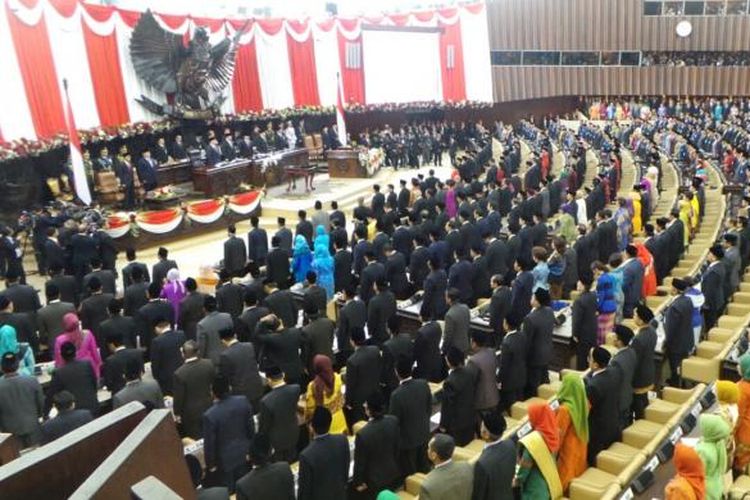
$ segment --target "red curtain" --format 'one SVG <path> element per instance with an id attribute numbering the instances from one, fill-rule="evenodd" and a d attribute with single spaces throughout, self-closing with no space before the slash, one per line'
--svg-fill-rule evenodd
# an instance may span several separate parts
<path id="1" fill-rule="evenodd" d="M 291 34 L 287 32 L 287 40 L 289 61 L 295 106 L 319 105 L 320 101 L 317 83 L 317 74 L 315 61 L 314 40 L 311 32 L 304 42 L 297 42 Z M 306 30 L 307 22 L 289 21 L 290 28 L 299 34 Z"/>
<path id="2" fill-rule="evenodd" d="M 118 52 L 117 38 L 114 30 L 109 36 L 100 36 L 95 33 L 87 26 L 86 22 L 82 17 L 81 21 L 97 108 L 102 126 L 113 126 L 122 124 L 130 121 Z"/>
<path id="3" fill-rule="evenodd" d="M 466 91 L 460 20 L 451 25 L 439 23 L 439 25 L 443 30 L 440 36 L 440 53 L 443 100 L 452 102 L 461 101 L 466 99 Z"/>
<path id="4" fill-rule="evenodd" d="M 354 40 L 350 40 L 343 36 L 342 32 L 338 30 L 338 43 L 342 83 L 344 100 L 346 104 L 365 104 L 365 98 L 364 67 L 363 62 L 364 55 L 361 35 Z M 351 31 L 355 29 L 358 21 L 354 19 L 349 20 L 339 19 L 344 30 Z M 347 57 L 348 45 L 354 50 L 349 55 L 350 62 L 358 63 L 358 67 L 347 67 Z M 357 57 L 350 56 L 359 54 L 358 61 L 356 61 Z"/>
<path id="5" fill-rule="evenodd" d="M 235 68 L 232 83 L 235 112 L 254 111 L 259 111 L 263 109 L 263 104 L 257 60 L 255 39 L 248 44 L 239 46 L 236 57 Z"/>
<path id="6" fill-rule="evenodd" d="M 66 130 L 66 126 L 58 81 L 49 43 L 48 33 L 44 16 L 40 20 L 35 26 L 29 26 L 20 21 L 11 10 L 7 2 L 5 6 L 9 25 L 22 77 L 32 119 L 37 136 L 41 138 L 45 138 Z"/>

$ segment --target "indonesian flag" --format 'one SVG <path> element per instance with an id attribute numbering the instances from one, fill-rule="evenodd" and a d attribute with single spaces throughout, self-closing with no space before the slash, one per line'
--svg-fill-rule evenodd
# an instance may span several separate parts
<path id="1" fill-rule="evenodd" d="M 336 115 L 336 119 L 338 131 L 338 138 L 341 145 L 346 147 L 347 141 L 347 137 L 346 126 L 344 117 L 343 94 L 343 88 L 340 76 L 340 74 L 337 74 L 337 94 Z"/>
<path id="2" fill-rule="evenodd" d="M 73 182 L 77 196 L 85 205 L 90 205 L 92 199 L 85 171 L 82 155 L 82 151 L 80 141 L 75 124 L 69 97 L 67 93 L 67 82 L 63 82 L 66 92 L 66 125 L 69 136 L 70 154 L 71 169 L 73 174 Z"/>

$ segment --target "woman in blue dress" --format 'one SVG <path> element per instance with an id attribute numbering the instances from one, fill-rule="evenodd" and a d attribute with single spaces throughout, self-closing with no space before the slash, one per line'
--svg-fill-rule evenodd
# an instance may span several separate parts
<path id="1" fill-rule="evenodd" d="M 306 276 L 311 267 L 312 259 L 312 253 L 304 236 L 299 234 L 295 237 L 294 246 L 291 268 L 295 283 L 302 283 L 306 278 Z"/>
<path id="2" fill-rule="evenodd" d="M 328 246 L 318 245 L 318 241 L 316 238 L 314 256 L 312 263 L 312 270 L 317 274 L 317 284 L 326 290 L 328 300 L 332 299 L 334 292 L 334 261 L 327 247 Z"/>

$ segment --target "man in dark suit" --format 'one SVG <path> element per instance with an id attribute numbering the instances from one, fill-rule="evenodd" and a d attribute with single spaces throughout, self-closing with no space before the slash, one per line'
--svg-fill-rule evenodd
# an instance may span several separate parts
<path id="1" fill-rule="evenodd" d="M 257 357 L 253 344 L 246 342 L 239 342 L 232 329 L 224 329 L 218 333 L 225 348 L 219 356 L 218 373 L 228 379 L 232 394 L 245 396 L 255 412 L 257 411 L 264 387 L 258 369 Z"/>
<path id="2" fill-rule="evenodd" d="M 265 284 L 266 297 L 263 301 L 263 305 L 269 309 L 271 313 L 277 316 L 285 327 L 292 327 L 296 325 L 298 321 L 298 310 L 290 291 L 289 290 L 277 288 L 275 282 L 267 280 Z"/>
<path id="3" fill-rule="evenodd" d="M 39 340 L 36 334 L 35 328 L 27 313 L 19 313 L 14 311 L 14 304 L 6 297 L 0 294 L 0 326 L 5 325 L 10 325 L 15 329 L 18 342 L 27 342 L 35 353 L 39 351 Z"/>
<path id="4" fill-rule="evenodd" d="M 373 251 L 368 251 L 365 255 L 366 264 L 361 273 L 360 280 L 360 286 L 359 295 L 367 305 L 375 293 L 374 284 L 380 280 L 385 278 L 385 267 L 379 262 L 377 262 L 376 257 Z"/>
<path id="5" fill-rule="evenodd" d="M 308 305 L 305 310 L 305 319 L 307 324 L 302 328 L 302 332 L 305 344 L 302 355 L 304 364 L 309 374 L 314 374 L 314 358 L 318 355 L 324 355 L 334 362 L 333 344 L 335 328 L 335 323 L 319 311 L 317 307 Z"/>
<path id="6" fill-rule="evenodd" d="M 385 202 L 385 197 L 380 191 L 380 187 L 377 183 L 372 186 L 373 191 L 373 195 L 371 201 L 371 211 L 376 219 L 384 212 Z"/>
<path id="7" fill-rule="evenodd" d="M 273 245 L 273 241 L 271 246 L 277 246 L 291 253 L 293 240 L 293 235 L 292 231 L 285 226 L 285 218 L 279 217 L 277 219 L 278 229 L 274 236 L 279 238 L 278 241 L 278 245 Z"/>
<path id="8" fill-rule="evenodd" d="M 391 335 L 389 339 L 381 344 L 381 385 L 383 386 L 386 397 L 398 386 L 398 380 L 395 370 L 396 364 L 399 359 L 414 359 L 413 354 L 413 344 L 410 333 L 400 333 L 395 329 L 391 331 Z"/>
<path id="9" fill-rule="evenodd" d="M 285 327 L 276 315 L 271 314 L 261 320 L 262 333 L 258 335 L 265 366 L 278 366 L 284 373 L 287 382 L 293 384 L 302 384 L 303 368 L 299 352 L 304 348 L 304 341 L 301 330 L 295 326 Z"/>
<path id="10" fill-rule="evenodd" d="M 257 433 L 252 439 L 248 456 L 253 467 L 250 472 L 237 481 L 236 486 L 237 500 L 263 499 L 268 500 L 296 500 L 294 478 L 289 463 L 282 461 L 270 463 L 271 449 L 268 437 Z"/>
<path id="11" fill-rule="evenodd" d="M 374 392 L 366 402 L 366 411 L 369 421 L 355 434 L 354 468 L 352 482 L 354 490 L 360 495 L 356 498 L 374 499 L 382 489 L 389 489 L 396 490 L 401 478 L 399 467 L 399 421 L 392 415 L 385 415 L 385 400 L 379 392 Z"/>
<path id="12" fill-rule="evenodd" d="M 209 143 L 205 150 L 205 162 L 208 167 L 213 167 L 222 161 L 221 149 L 219 145 L 218 141 L 215 137 L 210 139 Z"/>
<path id="13" fill-rule="evenodd" d="M 463 446 L 467 444 L 473 439 L 476 426 L 476 414 L 474 410 L 477 379 L 477 372 L 475 368 L 464 365 L 466 355 L 459 349 L 452 345 L 445 356 L 448 368 L 448 376 L 443 383 L 443 387 L 439 431 L 453 436 L 459 446 Z"/>
<path id="14" fill-rule="evenodd" d="M 367 229 L 364 224 L 358 223 L 355 227 L 352 239 L 352 271 L 355 276 L 359 277 L 366 264 L 366 254 L 373 251 L 372 243 L 367 240 Z"/>
<path id="15" fill-rule="evenodd" d="M 57 415 L 43 424 L 41 429 L 42 433 L 42 445 L 49 443 L 75 430 L 93 420 L 93 416 L 89 410 L 77 407 L 75 396 L 70 392 L 65 390 L 56 393 L 53 398 L 55 407 L 57 411 Z"/>
<path id="16" fill-rule="evenodd" d="M 138 267 L 134 267 L 130 273 L 131 281 L 130 285 L 124 290 L 123 306 L 125 316 L 133 317 L 140 308 L 148 302 L 148 293 L 149 283 L 143 280 L 143 270 Z"/>
<path id="17" fill-rule="evenodd" d="M 394 295 L 388 288 L 385 278 L 380 278 L 375 284 L 374 288 L 376 293 L 371 299 L 367 307 L 367 320 L 368 332 L 370 336 L 370 342 L 379 345 L 386 341 L 389 337 L 388 330 L 396 331 L 395 325 L 397 309 L 396 299 Z"/>
<path id="18" fill-rule="evenodd" d="M 247 258 L 260 267 L 265 265 L 268 254 L 268 238 L 266 230 L 259 226 L 259 219 L 256 215 L 250 217 L 251 229 L 248 233 L 248 247 Z"/>
<path id="19" fill-rule="evenodd" d="M 623 284 L 622 289 L 624 297 L 623 314 L 625 318 L 632 318 L 634 309 L 636 305 L 641 299 L 642 286 L 644 269 L 638 257 L 638 250 L 634 245 L 630 244 L 625 248 L 625 261 L 621 267 L 623 271 Z"/>
<path id="20" fill-rule="evenodd" d="M 667 384 L 678 387 L 680 379 L 680 368 L 682 360 L 688 357 L 694 348 L 694 337 L 692 327 L 692 316 L 693 308 L 691 299 L 684 294 L 687 287 L 685 280 L 676 277 L 672 281 L 672 293 L 675 297 L 664 312 L 664 325 L 665 337 L 663 346 L 664 354 L 669 363 L 671 374 Z"/>
<path id="21" fill-rule="evenodd" d="M 228 228 L 228 238 L 224 243 L 224 248 L 223 267 L 229 272 L 231 276 L 240 276 L 244 275 L 244 271 L 247 260 L 247 251 L 245 243 L 242 239 L 236 237 L 236 228 L 234 224 L 230 224 Z"/>
<path id="22" fill-rule="evenodd" d="M 512 293 L 510 288 L 503 284 L 504 274 L 494 274 L 489 280 L 492 291 L 489 302 L 480 309 L 485 315 L 489 311 L 489 325 L 493 332 L 493 341 L 494 345 L 499 345 L 505 335 L 504 322 L 510 311 Z"/>
<path id="23" fill-rule="evenodd" d="M 352 282 L 352 265 L 353 259 L 352 254 L 346 247 L 346 242 L 334 241 L 335 252 L 334 257 L 334 289 L 336 292 L 340 292 L 348 288 Z"/>
<path id="24" fill-rule="evenodd" d="M 397 362 L 396 369 L 400 384 L 391 394 L 388 413 L 397 417 L 400 425 L 400 454 L 401 472 L 405 477 L 416 472 L 426 472 L 429 466 L 427 459 L 427 447 L 430 437 L 430 421 L 432 405 L 432 396 L 426 380 L 412 378 L 412 361 L 408 359 L 402 359 Z"/>
<path id="25" fill-rule="evenodd" d="M 34 323 L 36 313 L 41 307 L 37 290 L 31 286 L 21 283 L 17 273 L 8 270 L 6 274 L 6 289 L 0 292 L 0 295 L 7 297 L 13 304 L 14 311 L 17 313 L 26 313 L 31 321 Z"/>
<path id="26" fill-rule="evenodd" d="M 506 334 L 502 341 L 498 375 L 498 379 L 500 387 L 500 395 L 499 412 L 508 411 L 515 401 L 524 400 L 523 393 L 526 385 L 527 375 L 526 353 L 527 347 L 526 336 L 524 332 L 519 330 L 520 323 L 513 315 L 505 318 L 505 326 Z"/>
<path id="27" fill-rule="evenodd" d="M 258 433 L 267 436 L 274 451 L 271 461 L 280 461 L 293 462 L 297 456 L 296 446 L 299 433 L 299 428 L 296 411 L 300 393 L 300 386 L 296 384 L 287 384 L 284 380 L 284 374 L 278 366 L 271 366 L 265 371 L 271 389 L 260 401 Z"/>
<path id="28" fill-rule="evenodd" d="M 288 251 L 280 247 L 280 242 L 278 237 L 274 236 L 271 241 L 272 248 L 267 257 L 266 273 L 267 279 L 275 283 L 280 289 L 284 290 L 289 288 L 290 281 L 291 277 L 290 272 L 290 262 L 289 264 L 290 255 Z"/>
<path id="29" fill-rule="evenodd" d="M 464 353 L 467 353 L 469 349 L 469 330 L 471 313 L 467 305 L 461 302 L 459 290 L 450 287 L 446 293 L 446 301 L 449 307 L 445 315 L 445 325 L 443 335 L 442 350 L 445 354 L 451 346 L 455 346 Z"/>
<path id="30" fill-rule="evenodd" d="M 102 285 L 102 292 L 114 295 L 116 292 L 116 275 L 112 270 L 103 269 L 101 260 L 97 257 L 91 260 L 91 265 L 92 271 L 85 275 L 83 279 L 82 286 L 84 291 L 83 298 L 87 297 L 88 287 L 88 283 L 91 278 L 96 277 L 99 279 Z"/>
<path id="31" fill-rule="evenodd" d="M 102 368 L 102 377 L 105 387 L 113 394 L 119 392 L 125 385 L 125 371 L 127 364 L 133 360 L 143 367 L 143 352 L 139 349 L 124 345 L 123 333 L 114 330 L 106 339 L 108 349 L 111 354 L 107 357 Z"/>
<path id="32" fill-rule="evenodd" d="M 534 281 L 534 277 L 530 271 L 530 262 L 520 258 L 515 261 L 514 267 L 517 274 L 512 284 L 511 295 L 511 307 L 508 316 L 512 316 L 515 322 L 520 324 L 530 311 Z"/>
<path id="33" fill-rule="evenodd" d="M 516 453 L 515 444 L 512 439 L 501 440 L 507 426 L 504 417 L 497 413 L 487 413 L 482 416 L 482 424 L 480 428 L 480 436 L 486 443 L 474 466 L 474 478 L 472 500 L 499 500 L 513 498 L 512 484 L 515 473 Z"/>
<path id="34" fill-rule="evenodd" d="M 465 304 L 470 305 L 473 300 L 474 292 L 472 286 L 473 275 L 471 263 L 466 258 L 466 254 L 460 249 L 454 253 L 455 259 L 455 263 L 451 265 L 448 274 L 448 287 L 458 290 L 460 301 Z"/>
<path id="35" fill-rule="evenodd" d="M 339 434 L 329 434 L 332 418 L 330 411 L 322 406 L 317 406 L 314 411 L 310 425 L 312 439 L 309 445 L 300 453 L 298 487 L 298 500 L 318 500 L 341 499 L 346 498 L 346 494 L 349 471 L 350 453 L 349 446 L 346 436 Z"/>
<path id="36" fill-rule="evenodd" d="M 77 232 L 71 236 L 70 244 L 73 272 L 79 285 L 84 276 L 89 270 L 91 259 L 97 256 L 97 252 L 96 243 L 92 236 L 85 230 L 85 226 L 79 226 Z"/>
<path id="37" fill-rule="evenodd" d="M 53 266 L 59 266 L 61 269 L 65 267 L 66 263 L 66 259 L 65 250 L 54 236 L 55 236 L 56 229 L 52 227 L 47 229 L 47 236 L 44 242 L 44 251 L 47 268 L 49 269 Z"/>
<path id="38" fill-rule="evenodd" d="M 156 170 L 157 162 L 151 158 L 151 151 L 147 148 L 142 151 L 142 155 L 136 166 L 137 173 L 140 180 L 141 184 L 145 191 L 151 191 L 157 187 L 157 174 Z"/>
<path id="39" fill-rule="evenodd" d="M 62 319 L 65 314 L 71 313 L 75 313 L 75 307 L 72 303 L 62 302 L 60 299 L 60 292 L 56 285 L 48 282 L 45 287 L 45 293 L 47 301 L 47 305 L 41 308 L 37 314 L 37 324 L 40 342 L 50 348 L 54 347 L 57 336 L 63 332 Z"/>
<path id="40" fill-rule="evenodd" d="M 329 215 L 330 224 L 334 225 L 336 221 L 340 222 L 339 227 L 346 227 L 346 215 L 339 208 L 338 202 L 334 200 L 335 201 L 331 201 L 331 211 Z"/>
<path id="41" fill-rule="evenodd" d="M 364 329 L 367 319 L 367 306 L 356 295 L 356 287 L 351 284 L 348 288 L 344 289 L 343 294 L 344 305 L 339 309 L 336 330 L 336 335 L 338 350 L 336 362 L 337 366 L 343 366 L 352 351 L 351 338 L 351 332 L 355 329 Z"/>
<path id="42" fill-rule="evenodd" d="M 725 306 L 725 297 L 723 284 L 725 280 L 725 269 L 722 260 L 724 256 L 724 250 L 720 245 L 715 245 L 710 248 L 707 258 L 709 264 L 706 270 L 703 274 L 701 282 L 701 291 L 705 299 L 702 309 L 705 331 L 708 331 L 714 327 Z"/>
<path id="43" fill-rule="evenodd" d="M 207 471 L 216 475 L 230 491 L 234 492 L 235 482 L 247 472 L 246 455 L 251 440 L 254 434 L 254 422 L 252 416 L 252 409 L 245 396 L 231 396 L 229 382 L 225 377 L 217 376 L 211 385 L 215 403 L 203 414 L 204 455 Z"/>
<path id="44" fill-rule="evenodd" d="M 78 307 L 79 303 L 77 284 L 74 277 L 63 273 L 63 267 L 56 264 L 49 266 L 49 275 L 50 277 L 47 282 L 56 286 L 60 292 L 60 300 L 64 302 L 71 303 Z"/>
<path id="45" fill-rule="evenodd" d="M 388 243 L 384 248 L 385 256 L 386 254 L 385 271 L 386 280 L 390 285 L 391 289 L 398 300 L 403 300 L 408 298 L 411 294 L 409 283 L 406 274 L 406 260 L 404 255 L 398 252 Z"/>
<path id="46" fill-rule="evenodd" d="M 0 379 L 0 413 L 2 417 L 2 432 L 13 434 L 21 448 L 26 448 L 38 444 L 41 438 L 39 422 L 43 415 L 43 398 L 42 389 L 35 377 L 23 376 L 18 375 L 19 360 L 15 353 L 7 352 L 2 355 L 0 363 L 3 375 Z"/>
<path id="47" fill-rule="evenodd" d="M 204 306 L 205 295 L 197 290 L 197 282 L 192 278 L 185 279 L 185 287 L 188 294 L 180 303 L 180 311 L 179 324 L 185 333 L 187 339 L 196 340 L 196 333 L 197 325 L 205 315 Z"/>
<path id="48" fill-rule="evenodd" d="M 587 455 L 589 465 L 594 466 L 598 452 L 606 449 L 613 443 L 619 440 L 621 435 L 619 407 L 620 394 L 619 373 L 616 369 L 608 367 L 611 357 L 610 353 L 602 347 L 596 347 L 591 350 L 590 359 L 590 372 L 585 379 L 587 397 L 590 404 L 589 417 L 589 439 Z"/>
<path id="49" fill-rule="evenodd" d="M 173 268 L 178 268 L 177 264 L 174 260 L 168 259 L 168 250 L 161 246 L 158 250 L 158 262 L 153 265 L 152 272 L 153 279 L 152 282 L 158 284 L 160 288 L 165 281 L 168 271 Z"/>
<path id="50" fill-rule="evenodd" d="M 429 273 L 424 279 L 422 284 L 414 283 L 417 288 L 422 287 L 423 289 L 422 304 L 420 308 L 420 316 L 433 320 L 443 319 L 448 309 L 446 301 L 446 293 L 448 280 L 446 272 L 440 268 L 439 263 L 436 259 L 431 258 L 428 263 L 429 267 Z"/>
<path id="51" fill-rule="evenodd" d="M 539 287 L 534 293 L 532 299 L 532 311 L 523 321 L 523 329 L 528 347 L 527 358 L 527 382 L 524 396 L 528 398 L 537 396 L 537 386 L 548 382 L 548 365 L 552 358 L 553 348 L 552 336 L 555 325 L 555 318 L 552 310 L 549 306 L 551 300 L 548 291 Z"/>
<path id="52" fill-rule="evenodd" d="M 92 417 L 99 414 L 99 403 L 97 397 L 97 379 L 91 364 L 88 360 L 76 360 L 76 346 L 70 342 L 65 342 L 61 347 L 61 354 L 64 364 L 54 370 L 46 395 L 45 416 L 49 414 L 55 396 L 62 391 L 69 392 L 75 400 L 77 408 L 88 411 Z"/>
<path id="53" fill-rule="evenodd" d="M 217 307 L 220 312 L 226 312 L 236 319 L 241 314 L 243 307 L 245 288 L 241 285 L 233 282 L 230 273 L 227 269 L 221 269 L 219 273 L 219 283 L 217 286 L 215 294 L 217 301 Z"/>
<path id="54" fill-rule="evenodd" d="M 109 317 L 109 311 L 108 306 L 113 299 L 114 295 L 102 292 L 101 283 L 97 277 L 94 277 L 89 280 L 89 288 L 90 296 L 82 301 L 79 310 L 79 316 L 83 328 L 92 331 L 97 339 L 97 343 L 100 347 L 104 345 L 102 341 L 101 323 Z"/>
<path id="55" fill-rule="evenodd" d="M 314 229 L 311 222 L 307 218 L 307 214 L 305 210 L 299 210 L 298 213 L 299 221 L 296 226 L 295 231 L 295 236 L 300 235 L 304 236 L 309 246 L 312 247 L 313 243 L 312 241 L 313 239 Z"/>
<path id="56" fill-rule="evenodd" d="M 645 409 L 648 404 L 648 392 L 653 389 L 656 378 L 656 365 L 654 357 L 654 353 L 657 340 L 657 334 L 651 323 L 654 318 L 653 312 L 646 305 L 638 305 L 635 310 L 634 321 L 639 330 L 629 345 L 635 352 L 637 361 L 632 381 L 633 393 L 632 409 L 636 420 L 644 418 Z"/>
<path id="57" fill-rule="evenodd" d="M 257 339 L 256 330 L 260 319 L 270 313 L 269 309 L 259 304 L 258 295 L 255 289 L 247 288 L 244 297 L 244 308 L 242 313 L 235 323 L 238 332 L 237 337 L 241 342 L 251 342 L 255 348 L 255 353 L 259 355 L 259 343 Z"/>
<path id="58" fill-rule="evenodd" d="M 126 256 L 128 263 L 122 270 L 122 274 L 123 288 L 126 289 L 133 283 L 132 273 L 135 268 L 140 268 L 142 271 L 142 279 L 146 282 L 150 282 L 150 279 L 148 267 L 143 263 L 136 261 L 136 252 L 134 248 L 130 247 L 126 249 Z"/>
<path id="59" fill-rule="evenodd" d="M 327 293 L 325 289 L 317 284 L 317 275 L 315 271 L 309 270 L 306 275 L 305 285 L 303 289 L 303 310 L 307 310 L 309 308 L 313 308 L 322 314 L 326 314 L 327 306 Z"/>
<path id="60" fill-rule="evenodd" d="M 496 411 L 499 401 L 499 396 L 497 386 L 497 360 L 494 349 L 491 346 L 489 334 L 480 330 L 476 330 L 471 332 L 471 349 L 473 353 L 469 358 L 468 367 L 474 368 L 477 374 L 475 401 L 474 408 L 480 414 Z"/>
<path id="61" fill-rule="evenodd" d="M 400 186 L 400 190 L 398 194 L 397 201 L 397 206 L 400 214 L 406 212 L 410 204 L 411 197 L 411 193 L 407 187 L 407 181 L 403 179 L 399 180 Z"/>
<path id="62" fill-rule="evenodd" d="M 610 362 L 610 366 L 619 371 L 619 379 L 620 383 L 619 394 L 619 404 L 621 428 L 626 428 L 632 423 L 633 419 L 632 403 L 633 399 L 633 379 L 637 365 L 637 353 L 630 345 L 634 335 L 631 329 L 623 325 L 615 325 L 614 331 L 617 338 L 614 345 L 619 349 L 613 356 Z"/>
<path id="63" fill-rule="evenodd" d="M 148 292 L 149 301 L 138 309 L 134 316 L 136 322 L 138 335 L 140 336 L 142 346 L 149 352 L 156 322 L 162 318 L 166 318 L 172 323 L 174 316 L 174 312 L 169 302 L 160 298 L 161 285 L 157 282 L 153 282 L 149 285 Z"/>
<path id="64" fill-rule="evenodd" d="M 236 152 L 235 145 L 233 141 L 231 133 L 227 133 L 229 134 L 225 134 L 224 138 L 220 145 L 221 154 L 223 161 L 230 161 L 234 160 L 236 156 Z"/>
<path id="65" fill-rule="evenodd" d="M 212 405 L 211 385 L 215 375 L 215 367 L 209 359 L 199 359 L 198 354 L 198 346 L 194 340 L 189 340 L 181 347 L 184 363 L 174 372 L 173 385 L 174 396 L 173 405 L 173 411 L 177 421 L 180 425 L 182 435 L 195 439 L 203 438 L 203 415 Z"/>
<path id="66" fill-rule="evenodd" d="M 430 382 L 439 382 L 444 378 L 443 371 L 443 361 L 440 350 L 440 343 L 442 335 L 442 331 L 439 323 L 428 319 L 423 316 L 421 317 L 422 325 L 417 332 L 414 340 L 413 351 L 415 363 L 415 368 L 413 374 L 414 377 L 424 379 Z"/>
<path id="67" fill-rule="evenodd" d="M 573 337 L 572 339 L 576 346 L 577 360 L 577 370 L 585 370 L 588 365 L 588 357 L 591 348 L 595 346 L 597 342 L 598 320 L 598 310 L 596 293 L 591 291 L 592 280 L 587 276 L 583 276 L 579 281 L 578 286 L 579 296 L 573 303 L 571 316 Z"/>
<path id="68" fill-rule="evenodd" d="M 174 373 L 183 363 L 181 348 L 186 339 L 184 333 L 180 330 L 171 329 L 170 320 L 168 317 L 156 318 L 154 329 L 155 336 L 152 341 L 150 351 L 151 369 L 154 379 L 158 382 L 163 393 L 169 395 L 173 394 L 173 381 Z"/>
<path id="69" fill-rule="evenodd" d="M 381 358 L 378 348 L 372 345 L 367 345 L 364 330 L 360 328 L 352 327 L 350 331 L 351 343 L 354 351 L 346 362 L 346 380 L 345 405 L 344 410 L 347 422 L 350 428 L 357 422 L 365 419 L 363 404 L 373 393 L 380 390 L 379 382 L 381 378 L 373 375 L 382 373 L 381 366 Z"/>

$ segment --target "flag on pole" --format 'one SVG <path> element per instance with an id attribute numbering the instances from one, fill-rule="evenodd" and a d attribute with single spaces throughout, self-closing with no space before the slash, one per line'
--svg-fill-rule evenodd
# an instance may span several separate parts
<path id="1" fill-rule="evenodd" d="M 340 74 L 337 74 L 337 93 L 336 116 L 336 122 L 338 130 L 338 138 L 341 146 L 347 146 L 347 137 L 346 126 L 344 117 L 343 92 L 343 86 L 341 81 Z"/>
<path id="2" fill-rule="evenodd" d="M 73 182 L 77 196 L 85 205 L 90 205 L 92 199 L 85 170 L 82 154 L 82 150 L 80 141 L 75 124 L 74 118 L 70 101 L 68 94 L 67 80 L 63 80 L 65 92 L 66 104 L 65 108 L 66 112 L 66 125 L 69 137 L 70 155 L 71 170 L 73 174 Z"/>

